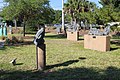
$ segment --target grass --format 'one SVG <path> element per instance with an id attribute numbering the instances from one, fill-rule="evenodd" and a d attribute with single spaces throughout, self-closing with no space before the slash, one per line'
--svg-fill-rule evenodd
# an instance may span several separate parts
<path id="1" fill-rule="evenodd" d="M 66 40 L 66 38 L 65 37 L 60 35 L 60 36 L 52 34 L 47 34 L 45 38 L 46 50 L 46 57 L 47 65 L 45 70 L 43 71 L 36 71 L 36 60 L 35 45 L 33 44 L 29 45 L 11 46 L 5 46 L 4 48 L 0 49 L 0 80 L 120 80 L 120 45 L 119 45 L 112 43 L 111 46 L 111 51 L 106 52 L 102 52 L 86 49 L 84 49 L 83 44 L 83 40 L 78 41 L 78 42 Z M 9 63 L 13 58 L 17 58 L 17 65 L 15 66 L 13 66 Z"/>

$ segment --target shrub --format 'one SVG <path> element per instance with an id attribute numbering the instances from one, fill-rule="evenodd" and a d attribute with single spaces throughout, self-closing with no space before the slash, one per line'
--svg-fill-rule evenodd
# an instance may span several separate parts
<path id="1" fill-rule="evenodd" d="M 13 28 L 12 31 L 13 34 L 22 34 L 23 32 L 22 28 L 16 28 L 18 29 Z"/>
<path id="2" fill-rule="evenodd" d="M 17 38 L 19 43 L 23 43 L 24 42 L 24 38 L 20 36 Z"/>
<path id="3" fill-rule="evenodd" d="M 21 36 L 8 36 L 10 37 L 6 38 L 5 42 L 7 45 L 12 44 L 23 43 L 24 41 L 23 37 Z"/>
<path id="4" fill-rule="evenodd" d="M 11 42 L 12 41 L 8 38 L 6 38 L 5 43 L 7 45 L 9 45 Z"/>

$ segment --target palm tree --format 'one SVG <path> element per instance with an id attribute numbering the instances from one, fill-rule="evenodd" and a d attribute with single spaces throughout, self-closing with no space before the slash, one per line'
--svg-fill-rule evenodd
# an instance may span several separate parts
<path id="1" fill-rule="evenodd" d="M 65 6 L 64 10 L 65 8 L 65 13 L 70 15 L 71 19 L 71 24 L 72 22 L 72 21 L 76 21 L 75 16 L 78 11 L 79 5 L 79 1 L 81 0 L 68 0 L 66 4 L 65 2 Z"/>
<path id="2" fill-rule="evenodd" d="M 82 13 L 90 11 L 91 7 L 93 7 L 93 3 L 88 2 L 90 1 L 84 0 L 68 0 L 66 4 L 65 2 L 65 8 L 64 9 L 66 14 L 69 14 L 71 18 L 71 24 L 73 20 L 74 21 L 77 22 L 78 17 L 80 13 Z"/>

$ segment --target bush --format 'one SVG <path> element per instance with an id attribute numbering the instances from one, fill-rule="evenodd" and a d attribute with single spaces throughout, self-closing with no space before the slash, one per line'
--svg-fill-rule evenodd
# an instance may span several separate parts
<path id="1" fill-rule="evenodd" d="M 9 38 L 6 38 L 5 43 L 7 45 L 9 45 L 11 42 Z"/>
<path id="2" fill-rule="evenodd" d="M 120 39 L 120 32 L 116 33 L 118 34 L 112 36 L 113 39 Z"/>
<path id="3" fill-rule="evenodd" d="M 15 34 L 22 34 L 23 32 L 22 28 L 16 28 L 18 29 L 13 28 L 12 33 Z"/>
<path id="4" fill-rule="evenodd" d="M 117 27 L 117 31 L 119 32 L 120 31 L 120 27 Z"/>
<path id="5" fill-rule="evenodd" d="M 7 45 L 13 44 L 22 43 L 24 42 L 24 40 L 22 36 L 8 36 L 10 37 L 6 38 L 5 43 Z"/>
<path id="6" fill-rule="evenodd" d="M 19 43 L 23 43 L 24 42 L 24 38 L 22 37 L 18 37 L 18 41 Z"/>

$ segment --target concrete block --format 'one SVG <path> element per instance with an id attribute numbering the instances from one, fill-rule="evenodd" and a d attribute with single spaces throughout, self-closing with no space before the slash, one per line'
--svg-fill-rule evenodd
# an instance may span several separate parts
<path id="1" fill-rule="evenodd" d="M 93 50 L 104 51 L 102 52 L 110 51 L 110 36 L 98 36 L 88 35 L 84 35 L 84 48 Z"/>
<path id="2" fill-rule="evenodd" d="M 77 31 L 73 32 L 67 32 L 67 40 L 78 41 L 79 36 L 79 32 Z"/>

